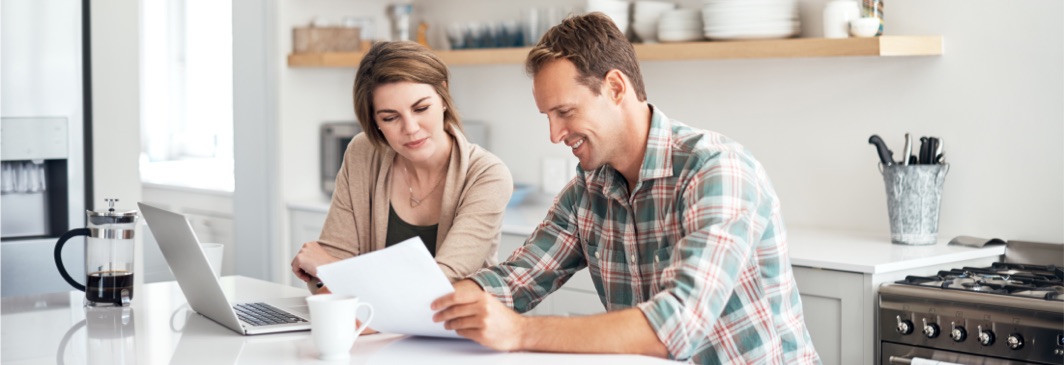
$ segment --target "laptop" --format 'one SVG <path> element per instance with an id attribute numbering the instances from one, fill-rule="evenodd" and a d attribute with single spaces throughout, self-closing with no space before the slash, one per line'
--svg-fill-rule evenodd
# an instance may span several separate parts
<path id="1" fill-rule="evenodd" d="M 143 203 L 138 203 L 141 212 L 153 234 L 166 261 L 192 309 L 211 320 L 243 335 L 249 335 L 310 330 L 309 313 L 304 297 L 278 298 L 245 303 L 231 304 L 225 295 L 218 279 L 214 275 L 205 254 L 201 250 L 198 240 L 190 224 L 184 215 L 169 211 Z"/>

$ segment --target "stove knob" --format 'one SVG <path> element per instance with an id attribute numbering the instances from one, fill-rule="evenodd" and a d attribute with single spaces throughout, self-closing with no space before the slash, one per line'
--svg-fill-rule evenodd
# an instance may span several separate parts
<path id="1" fill-rule="evenodd" d="M 951 322 L 952 329 L 950 333 L 950 337 L 956 342 L 962 342 L 966 339 L 967 335 L 966 329 L 962 326 L 956 326 L 955 322 Z"/>
<path id="2" fill-rule="evenodd" d="M 978 340 L 981 345 L 985 346 L 989 346 L 993 344 L 995 340 L 994 334 L 992 330 L 988 329 L 984 331 L 981 326 L 977 326 L 978 334 Z"/>
<path id="3" fill-rule="evenodd" d="M 904 335 L 910 335 L 913 331 L 913 323 L 909 320 L 902 320 L 900 315 L 896 317 L 897 319 L 897 325 L 896 330 L 899 334 Z"/>
<path id="4" fill-rule="evenodd" d="M 922 319 L 923 325 L 923 331 L 924 335 L 928 338 L 933 338 L 937 337 L 940 333 L 940 327 L 935 323 L 928 323 L 926 318 Z"/>
<path id="5" fill-rule="evenodd" d="M 1015 333 L 1009 335 L 1006 341 L 1008 347 L 1013 350 L 1017 350 L 1021 349 L 1024 345 L 1023 337 L 1019 333 Z"/>

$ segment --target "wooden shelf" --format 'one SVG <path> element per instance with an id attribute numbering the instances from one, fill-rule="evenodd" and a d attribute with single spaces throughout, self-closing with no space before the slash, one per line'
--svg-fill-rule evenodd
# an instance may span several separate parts
<path id="1" fill-rule="evenodd" d="M 934 56 L 942 54 L 942 36 L 884 36 L 871 38 L 845 38 L 841 39 L 807 38 L 743 41 L 724 41 L 650 44 L 636 44 L 635 48 L 638 58 L 643 61 L 780 58 L 871 56 Z M 530 48 L 497 48 L 437 52 L 441 59 L 450 66 L 493 64 L 522 64 Z M 362 53 L 301 53 L 288 55 L 288 67 L 357 67 Z"/>

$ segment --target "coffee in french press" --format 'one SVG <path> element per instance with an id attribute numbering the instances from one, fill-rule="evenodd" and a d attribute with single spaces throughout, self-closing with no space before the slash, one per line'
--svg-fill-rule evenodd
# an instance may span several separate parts
<path id="1" fill-rule="evenodd" d="M 56 265 L 62 277 L 75 288 L 86 293 L 85 302 L 86 306 L 128 306 L 133 296 L 134 270 L 134 243 L 136 223 L 138 218 L 138 211 L 115 211 L 114 204 L 118 199 L 105 199 L 110 207 L 106 210 L 96 211 L 87 211 L 89 227 L 71 230 L 62 235 L 56 245 L 54 252 Z M 86 236 L 85 247 L 85 267 L 86 285 L 82 285 L 72 278 L 63 265 L 61 253 L 64 245 L 68 240 L 77 236 Z"/>

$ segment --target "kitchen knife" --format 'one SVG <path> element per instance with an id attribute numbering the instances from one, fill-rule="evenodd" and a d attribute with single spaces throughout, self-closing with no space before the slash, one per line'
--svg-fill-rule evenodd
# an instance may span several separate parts
<path id="1" fill-rule="evenodd" d="M 890 166 L 894 164 L 893 157 L 893 153 L 887 147 L 884 141 L 879 136 L 875 134 L 869 137 L 868 143 L 875 146 L 881 162 L 885 166 Z"/>
<path id="2" fill-rule="evenodd" d="M 942 139 L 935 138 L 935 147 L 933 161 L 932 163 L 937 164 L 941 164 L 943 155 L 943 144 Z"/>
<path id="3" fill-rule="evenodd" d="M 930 163 L 930 158 L 928 157 L 929 151 L 928 153 L 929 141 L 927 137 L 920 137 L 920 148 L 918 154 L 918 164 L 926 164 Z"/>
<path id="4" fill-rule="evenodd" d="M 905 142 L 903 152 L 902 161 L 902 165 L 909 165 L 910 161 L 910 157 L 912 152 L 912 139 L 910 133 L 905 133 Z"/>
<path id="5" fill-rule="evenodd" d="M 935 151 L 937 150 L 939 142 L 938 143 L 938 138 L 934 137 L 929 137 L 928 158 L 928 164 L 935 164 L 935 158 L 936 156 Z"/>

